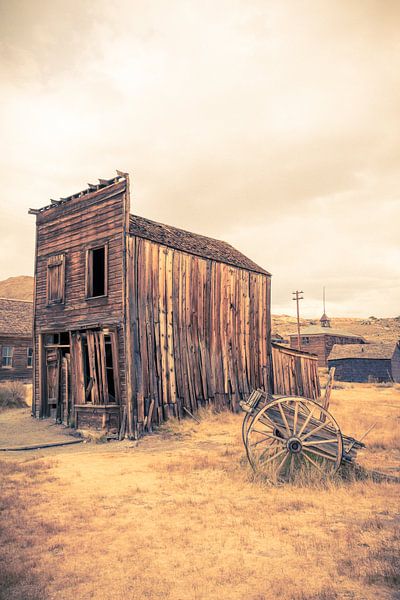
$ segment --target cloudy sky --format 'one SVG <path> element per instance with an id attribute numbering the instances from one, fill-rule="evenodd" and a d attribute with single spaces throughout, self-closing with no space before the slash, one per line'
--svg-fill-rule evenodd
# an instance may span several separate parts
<path id="1" fill-rule="evenodd" d="M 297 288 L 305 291 L 301 310 L 306 317 L 320 315 L 323 284 L 327 289 L 327 311 L 332 316 L 395 316 L 400 314 L 400 8 L 399 0 L 201 0 L 197 1 L 75 0 L 0 0 L 0 128 L 2 193 L 0 200 L 0 279 L 33 272 L 34 217 L 26 215 L 28 208 L 46 205 L 49 198 L 63 197 L 86 187 L 86 183 L 113 176 L 116 168 L 130 172 L 132 181 L 132 213 L 229 241 L 273 274 L 273 312 L 295 314 L 290 292 Z"/>

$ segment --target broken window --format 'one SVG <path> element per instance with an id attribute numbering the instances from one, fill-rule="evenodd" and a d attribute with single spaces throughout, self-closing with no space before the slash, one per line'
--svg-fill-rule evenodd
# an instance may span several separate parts
<path id="1" fill-rule="evenodd" d="M 94 248 L 87 250 L 86 269 L 86 298 L 98 297 L 107 295 L 107 274 L 108 252 L 107 244 L 103 246 Z"/>
<path id="2" fill-rule="evenodd" d="M 65 254 L 61 254 L 55 256 L 49 257 L 47 264 L 47 303 L 51 304 L 64 303 L 65 276 Z"/>
<path id="3" fill-rule="evenodd" d="M 7 346 L 3 346 L 2 349 L 2 361 L 1 363 L 2 367 L 12 367 L 13 351 L 13 347 Z"/>
<path id="4" fill-rule="evenodd" d="M 33 363 L 33 348 L 28 348 L 27 351 L 27 367 L 32 367 Z"/>

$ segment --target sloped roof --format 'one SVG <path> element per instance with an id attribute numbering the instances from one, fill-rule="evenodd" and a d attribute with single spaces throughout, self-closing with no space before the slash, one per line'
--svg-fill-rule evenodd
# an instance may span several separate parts
<path id="1" fill-rule="evenodd" d="M 33 302 L 13 299 L 0 298 L 0 335 L 28 337 L 32 337 L 33 306 Z"/>
<path id="2" fill-rule="evenodd" d="M 140 216 L 130 215 L 130 234 L 147 239 L 170 247 L 175 249 L 202 257 L 266 275 L 270 274 L 226 242 L 218 240 L 167 225 L 155 222 Z"/>
<path id="3" fill-rule="evenodd" d="M 360 335 L 358 335 L 329 327 L 323 327 L 319 325 L 311 325 L 306 327 L 301 327 L 301 336 L 326 335 L 341 337 L 355 338 L 360 339 L 365 339 Z M 293 333 L 289 335 L 292 337 L 296 336 L 297 338 L 297 333 Z"/>
<path id="4" fill-rule="evenodd" d="M 329 355 L 328 360 L 333 360 L 354 358 L 369 359 L 391 359 L 396 347 L 396 343 L 369 343 L 365 344 L 350 344 L 342 345 L 338 344 L 334 345 L 330 354 Z"/>

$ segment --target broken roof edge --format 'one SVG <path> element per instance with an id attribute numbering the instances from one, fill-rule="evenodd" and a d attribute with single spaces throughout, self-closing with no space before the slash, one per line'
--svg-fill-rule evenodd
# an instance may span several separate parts
<path id="1" fill-rule="evenodd" d="M 288 354 L 301 356 L 305 356 L 314 360 L 318 360 L 318 355 L 314 353 L 303 350 L 300 350 L 295 348 L 291 348 L 282 344 L 275 342 L 271 342 L 271 346 L 274 348 L 278 349 L 278 350 Z"/>
<path id="2" fill-rule="evenodd" d="M 224 263 L 228 265 L 271 277 L 270 273 L 258 265 L 230 244 L 221 240 L 151 220 L 145 217 L 130 214 L 130 235 L 138 237 L 202 258 Z"/>
<path id="3" fill-rule="evenodd" d="M 110 179 L 103 179 L 99 178 L 99 184 L 92 184 L 88 183 L 88 188 L 75 193 L 57 200 L 51 199 L 51 203 L 38 209 L 28 208 L 28 214 L 37 215 L 62 205 L 68 204 L 69 201 L 86 197 L 92 198 L 97 192 L 102 192 L 107 188 L 124 181 L 129 182 L 129 174 L 118 170 L 116 170 L 117 176 Z"/>
<path id="4" fill-rule="evenodd" d="M 172 226 L 156 222 L 146 218 L 130 214 L 130 221 L 129 234 L 135 236 L 144 238 L 189 254 L 230 265 L 239 268 L 271 277 L 270 273 L 258 265 L 227 242 L 185 230 Z M 98 184 L 88 184 L 88 188 L 58 200 L 51 200 L 51 204 L 38 209 L 29 209 L 28 213 L 38 216 L 48 215 L 51 220 L 52 209 L 62 206 L 67 206 L 71 201 L 84 199 L 91 200 L 99 194 L 107 196 L 107 188 L 111 188 L 109 193 L 120 193 L 120 189 L 114 192 L 112 187 L 125 182 L 128 195 L 129 193 L 129 173 L 117 170 L 117 176 L 110 179 L 100 179 Z M 135 221 L 140 220 L 143 231 L 135 225 Z"/>

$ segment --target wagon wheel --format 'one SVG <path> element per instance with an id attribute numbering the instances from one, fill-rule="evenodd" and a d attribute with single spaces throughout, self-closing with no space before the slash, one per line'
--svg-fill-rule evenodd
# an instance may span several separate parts
<path id="1" fill-rule="evenodd" d="M 334 418 L 322 407 L 314 401 L 305 398 L 290 396 L 276 399 L 266 405 L 252 418 L 248 425 L 247 433 L 244 440 L 248 459 L 253 469 L 264 473 L 271 482 L 276 483 L 294 480 L 299 476 L 309 478 L 316 475 L 326 477 L 334 474 L 338 469 L 341 463 L 343 447 L 342 437 L 340 429 Z"/>

